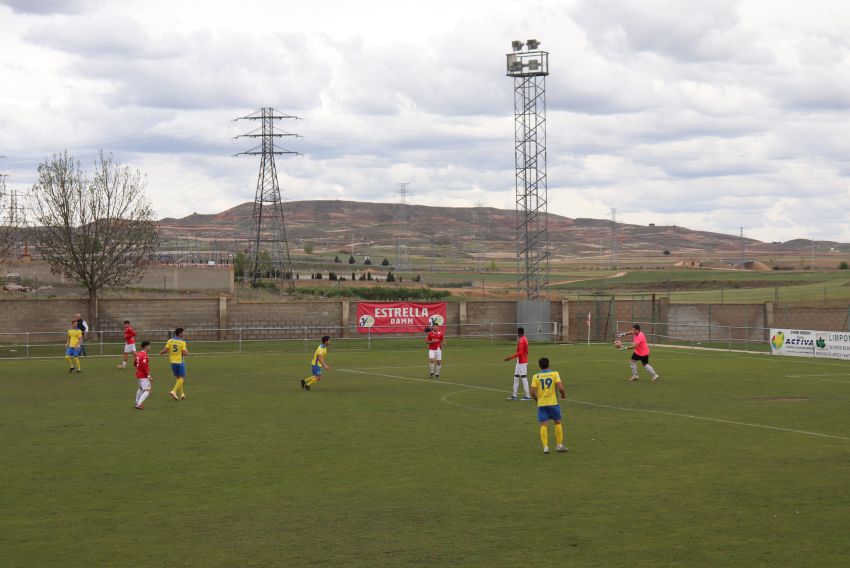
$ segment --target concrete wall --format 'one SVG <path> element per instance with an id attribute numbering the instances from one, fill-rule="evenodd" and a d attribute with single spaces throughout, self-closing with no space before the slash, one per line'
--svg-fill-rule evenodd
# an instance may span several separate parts
<path id="1" fill-rule="evenodd" d="M 193 267 L 169 265 L 153 265 L 148 267 L 143 277 L 139 282 L 131 284 L 131 288 L 143 288 L 172 291 L 188 291 L 234 293 L 234 281 L 232 267 L 217 266 L 213 267 Z M 69 284 L 68 280 L 59 275 L 51 274 L 48 265 L 40 263 L 21 263 L 0 265 L 0 274 L 19 274 L 24 279 L 32 283 L 37 279 L 39 287 L 47 285 L 64 285 Z"/>
<path id="2" fill-rule="evenodd" d="M 613 339 L 618 321 L 623 332 L 632 321 L 644 322 L 644 331 L 658 342 L 668 339 L 705 340 L 710 332 L 712 339 L 764 340 L 767 334 L 762 328 L 777 327 L 839 331 L 848 329 L 848 309 L 775 307 L 770 304 L 668 304 L 666 299 L 629 301 L 591 300 L 572 302 L 552 301 L 550 309 L 551 320 L 557 323 L 563 339 L 570 341 L 587 341 L 587 313 L 591 313 L 590 340 L 596 341 Z M 215 298 L 191 299 L 103 299 L 98 303 L 99 330 L 108 334 L 106 339 L 120 340 L 123 320 L 129 319 L 138 330 L 162 330 L 162 339 L 167 338 L 167 331 L 179 325 L 191 329 L 195 339 L 224 339 L 237 337 L 217 330 L 224 328 L 258 328 L 242 336 L 246 339 L 303 337 L 305 327 L 314 335 L 350 336 L 355 334 L 357 302 L 352 300 L 315 300 L 268 302 L 241 302 L 230 296 Z M 25 332 L 44 332 L 44 336 L 31 336 L 32 342 L 53 340 L 66 329 L 73 314 L 80 312 L 89 320 L 87 300 L 0 298 L 0 334 L 21 334 Z M 516 329 L 516 303 L 512 301 L 468 301 L 448 302 L 448 335 L 513 337 Z M 0 342 L 14 340 L 11 336 L 0 335 Z"/>

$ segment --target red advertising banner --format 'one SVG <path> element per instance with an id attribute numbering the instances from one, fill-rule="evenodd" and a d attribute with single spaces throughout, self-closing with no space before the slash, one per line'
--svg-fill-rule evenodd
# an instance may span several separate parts
<path id="1" fill-rule="evenodd" d="M 422 333 L 424 328 L 436 323 L 440 325 L 445 325 L 447 314 L 447 306 L 446 302 L 434 303 L 392 302 L 371 303 L 367 302 L 359 302 L 357 309 L 357 333 Z"/>

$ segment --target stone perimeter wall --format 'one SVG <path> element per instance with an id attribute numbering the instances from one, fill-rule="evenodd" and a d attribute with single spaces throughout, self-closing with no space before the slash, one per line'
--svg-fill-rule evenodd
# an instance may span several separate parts
<path id="1" fill-rule="evenodd" d="M 192 299 L 104 299 L 98 303 L 99 330 L 120 341 L 123 320 L 129 319 L 137 330 L 162 330 L 162 339 L 176 326 L 187 327 L 198 340 L 201 332 L 207 339 L 234 339 L 234 332 L 216 331 L 227 328 L 294 328 L 290 331 L 253 329 L 249 338 L 304 337 L 305 328 L 313 335 L 329 334 L 337 337 L 355 335 L 357 302 L 347 300 L 316 300 L 269 302 L 241 302 L 227 295 L 216 298 Z M 600 341 L 612 338 L 618 322 L 654 322 L 659 334 L 680 339 L 704 339 L 704 327 L 710 326 L 719 340 L 724 334 L 745 334 L 746 338 L 755 341 L 766 339 L 762 328 L 778 327 L 832 331 L 848 330 L 848 308 L 815 308 L 775 307 L 771 304 L 668 304 L 665 298 L 656 301 L 638 300 L 605 300 L 572 302 L 551 301 L 550 320 L 557 323 L 558 340 L 585 342 L 588 338 L 587 314 L 591 314 L 590 341 Z M 32 341 L 55 339 L 55 334 L 64 332 L 74 314 L 80 312 L 87 318 L 87 300 L 45 299 L 0 300 L 0 334 L 44 333 L 45 337 L 31 336 Z M 447 335 L 511 337 L 515 333 L 516 303 L 512 301 L 456 301 L 448 303 Z M 754 328 L 746 331 L 729 331 L 730 328 Z"/>

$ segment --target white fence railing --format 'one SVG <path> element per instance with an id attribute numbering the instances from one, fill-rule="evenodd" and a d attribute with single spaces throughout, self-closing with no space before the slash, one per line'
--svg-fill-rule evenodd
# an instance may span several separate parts
<path id="1" fill-rule="evenodd" d="M 668 323 L 617 321 L 616 331 L 620 333 L 631 330 L 634 323 L 638 323 L 651 344 L 663 344 L 733 350 L 739 350 L 759 352 L 770 352 L 769 344 L 770 329 L 762 327 L 732 326 L 702 323 L 672 322 Z"/>
<path id="2" fill-rule="evenodd" d="M 425 348 L 425 333 L 379 333 L 385 329 L 372 328 L 361 334 L 355 326 L 346 328 L 332 325 L 306 325 L 302 326 L 210 328 L 185 328 L 184 336 L 192 353 L 291 352 L 312 350 L 323 335 L 331 336 L 335 350 L 367 350 L 383 348 Z M 66 332 L 24 332 L 0 333 L 0 359 L 9 358 L 57 357 L 63 356 L 67 336 Z M 494 322 L 493 323 L 453 325 L 444 326 L 448 345 L 475 345 L 513 342 L 516 337 L 516 323 Z M 83 344 L 87 356 L 121 355 L 125 343 L 122 330 L 100 330 L 88 332 Z M 136 329 L 136 347 L 145 339 L 157 350 L 173 335 L 173 329 Z M 552 342 L 558 339 L 559 326 L 558 322 L 543 322 L 537 334 Z"/>

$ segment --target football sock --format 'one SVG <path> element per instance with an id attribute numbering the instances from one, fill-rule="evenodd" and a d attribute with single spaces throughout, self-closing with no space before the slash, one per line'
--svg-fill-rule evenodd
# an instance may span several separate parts
<path id="1" fill-rule="evenodd" d="M 311 376 L 307 381 L 306 385 L 309 386 L 311 386 L 317 382 L 318 382 L 319 378 L 315 376 Z"/>
<path id="2" fill-rule="evenodd" d="M 518 392 L 519 382 L 519 376 L 514 375 L 513 392 L 513 396 L 516 397 Z"/>
<path id="3" fill-rule="evenodd" d="M 439 376 L 441 371 L 441 365 L 439 364 L 437 364 L 435 368 L 436 370 L 436 375 Z"/>
<path id="4" fill-rule="evenodd" d="M 555 436 L 556 442 L 558 446 L 562 446 L 563 444 L 563 429 L 562 424 L 555 424 Z"/>
<path id="5" fill-rule="evenodd" d="M 139 399 L 141 395 L 142 391 L 143 393 L 142 389 L 138 389 L 135 398 L 135 404 L 139 405 Z"/>
<path id="6" fill-rule="evenodd" d="M 174 388 L 173 386 L 172 392 L 179 395 L 183 393 L 183 378 L 178 378 L 175 383 Z"/>
<path id="7" fill-rule="evenodd" d="M 529 386 L 527 376 L 522 376 L 521 378 L 522 380 L 525 398 L 530 396 L 529 390 Z"/>
<path id="8" fill-rule="evenodd" d="M 139 405 L 143 404 L 143 403 L 149 395 L 150 391 L 146 390 L 142 390 L 137 403 Z"/>
<path id="9" fill-rule="evenodd" d="M 433 363 L 429 363 L 429 369 L 431 374 L 433 374 L 435 370 L 435 366 Z"/>
<path id="10" fill-rule="evenodd" d="M 75 357 L 74 360 L 76 367 L 77 370 L 79 371 L 81 368 L 79 357 Z"/>
<path id="11" fill-rule="evenodd" d="M 543 424 L 540 427 L 540 431 L 539 431 L 542 444 L 544 448 L 548 447 L 548 432 L 547 425 Z"/>
<path id="12" fill-rule="evenodd" d="M 656 374 L 653 367 L 649 364 L 648 364 L 644 366 L 647 371 L 653 376 L 657 375 Z"/>
<path id="13" fill-rule="evenodd" d="M 638 376 L 638 371 L 636 362 L 630 360 L 629 364 L 631 368 L 633 378 L 634 377 Z"/>

